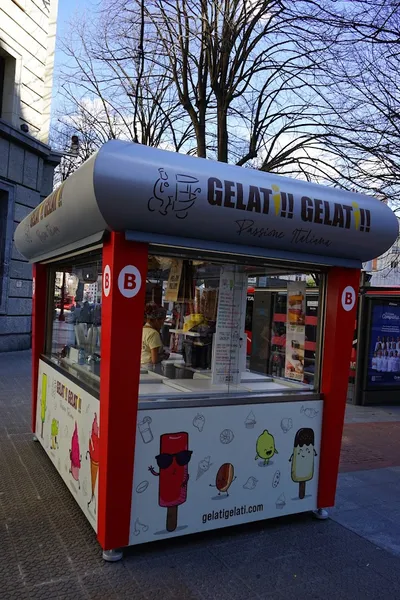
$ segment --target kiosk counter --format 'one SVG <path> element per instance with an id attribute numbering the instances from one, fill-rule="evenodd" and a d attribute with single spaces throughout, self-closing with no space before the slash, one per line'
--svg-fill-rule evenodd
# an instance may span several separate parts
<path id="1" fill-rule="evenodd" d="M 371 197 L 120 141 L 109 141 L 19 224 L 14 238 L 19 252 L 33 263 L 33 432 L 96 532 L 106 560 L 120 559 L 122 547 L 306 511 L 325 517 L 325 508 L 334 505 L 352 340 L 361 263 L 386 251 L 398 236 L 397 218 L 386 205 Z M 142 341 L 148 303 L 166 308 L 166 322 L 146 323 L 155 331 L 158 362 L 152 365 Z M 250 285 L 258 290 L 249 314 L 247 298 Z M 252 330 L 252 344 L 247 344 L 245 330 Z"/>

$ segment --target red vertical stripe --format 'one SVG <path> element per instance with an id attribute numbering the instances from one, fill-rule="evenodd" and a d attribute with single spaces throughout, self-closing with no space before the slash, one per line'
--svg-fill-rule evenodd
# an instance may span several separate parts
<path id="1" fill-rule="evenodd" d="M 320 459 L 320 466 L 318 496 L 318 508 L 334 506 L 340 455 L 342 434 L 345 414 L 349 367 L 354 331 L 354 322 L 356 317 L 357 301 L 350 311 L 344 310 L 342 303 L 342 295 L 345 288 L 350 285 L 355 291 L 358 298 L 360 271 L 354 269 L 332 268 L 329 272 L 327 280 L 327 294 L 325 324 L 323 339 L 324 346 L 323 354 L 321 388 L 324 402 Z"/>
<path id="2" fill-rule="evenodd" d="M 141 343 L 144 309 L 148 254 L 148 245 L 126 241 L 122 233 L 112 233 L 109 240 L 105 242 L 103 250 L 102 338 L 101 345 L 100 422 L 99 510 L 98 515 L 98 539 L 103 549 L 109 550 L 128 545 L 130 521 L 133 474 L 140 368 Z M 118 285 L 118 278 L 122 269 L 130 264 L 140 271 L 142 283 L 139 291 L 135 297 L 127 298 L 121 292 Z M 111 275 L 109 296 L 104 294 L 104 272 L 108 265 Z"/>
<path id="3" fill-rule="evenodd" d="M 45 333 L 46 311 L 47 281 L 47 273 L 44 265 L 38 263 L 33 265 L 32 314 L 32 417 L 32 431 L 35 432 L 36 426 L 36 414 L 39 364 L 40 355 L 44 352 Z"/>

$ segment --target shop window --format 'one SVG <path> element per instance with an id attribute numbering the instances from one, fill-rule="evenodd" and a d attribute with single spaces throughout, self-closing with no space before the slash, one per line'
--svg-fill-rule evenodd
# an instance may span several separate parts
<path id="1" fill-rule="evenodd" d="M 241 395 L 273 393 L 296 393 L 300 390 L 311 391 L 317 388 L 318 376 L 318 328 L 320 308 L 320 292 L 318 287 L 308 285 L 307 281 L 318 279 L 315 274 L 292 273 L 276 275 L 276 269 L 261 266 L 220 264 L 216 262 L 152 256 L 149 261 L 146 304 L 143 332 L 139 394 L 142 399 L 160 397 L 165 398 L 206 396 Z"/>
<path id="2" fill-rule="evenodd" d="M 46 348 L 46 355 L 53 361 L 91 388 L 98 392 L 100 387 L 101 331 L 101 255 L 95 254 L 88 259 L 87 255 L 84 260 L 76 260 L 69 263 L 57 266 L 51 270 L 50 285 Z"/>

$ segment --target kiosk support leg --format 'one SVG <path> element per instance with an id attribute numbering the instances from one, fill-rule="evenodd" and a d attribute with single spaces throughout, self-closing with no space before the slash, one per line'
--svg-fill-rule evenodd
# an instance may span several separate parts
<path id="1" fill-rule="evenodd" d="M 102 556 L 105 561 L 108 562 L 116 562 L 122 559 L 123 557 L 123 553 L 122 551 L 111 549 L 113 550 L 103 550 Z"/>
<path id="2" fill-rule="evenodd" d="M 148 262 L 148 245 L 126 241 L 124 234 L 114 232 L 104 241 L 103 254 L 103 293 L 101 338 L 100 399 L 100 436 L 98 500 L 97 510 L 98 540 L 104 550 L 103 560 L 114 561 L 123 557 L 121 552 L 109 549 L 124 548 L 130 544 L 131 505 L 134 471 L 134 456 L 136 439 L 142 329 Z"/>
<path id="3" fill-rule="evenodd" d="M 328 272 L 327 281 L 325 317 L 325 325 L 323 334 L 324 344 L 321 380 L 321 391 L 323 395 L 323 414 L 319 470 L 318 498 L 317 507 L 329 507 L 334 506 L 345 412 L 348 383 L 348 376 L 356 314 L 360 274 L 360 270 L 334 267 Z M 319 518 L 326 518 L 321 510 Z"/>
<path id="4" fill-rule="evenodd" d="M 313 512 L 314 517 L 317 519 L 321 520 L 325 520 L 329 518 L 329 514 L 328 510 L 321 508 L 320 508 Z"/>

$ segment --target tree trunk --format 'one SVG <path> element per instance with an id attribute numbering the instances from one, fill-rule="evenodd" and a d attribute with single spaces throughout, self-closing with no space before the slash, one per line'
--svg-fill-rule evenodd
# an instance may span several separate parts
<path id="1" fill-rule="evenodd" d="M 218 145 L 217 152 L 217 160 L 221 162 L 228 162 L 228 141 L 227 118 L 227 112 L 226 108 L 225 103 L 218 102 L 217 109 L 217 120 L 218 124 L 217 131 L 217 141 Z"/>
<path id="2" fill-rule="evenodd" d="M 206 129 L 205 122 L 206 121 L 202 120 L 197 124 L 196 129 L 197 154 L 198 157 L 207 158 L 206 137 Z"/>

